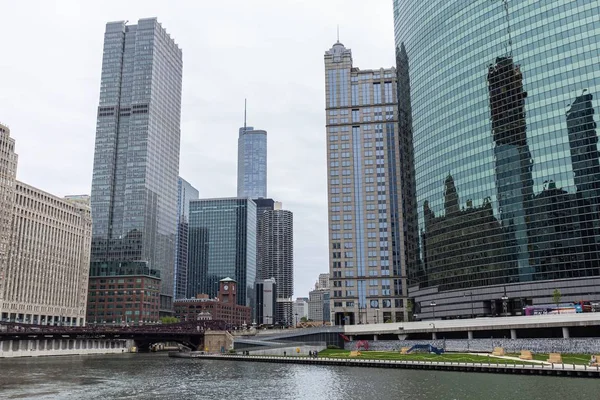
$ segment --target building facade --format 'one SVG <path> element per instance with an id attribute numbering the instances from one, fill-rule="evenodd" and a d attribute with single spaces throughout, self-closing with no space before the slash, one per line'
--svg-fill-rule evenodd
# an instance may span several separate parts
<path id="1" fill-rule="evenodd" d="M 256 323 L 260 325 L 273 325 L 280 322 L 277 319 L 277 285 L 275 279 L 262 279 L 256 281 L 255 286 L 256 295 L 255 318 Z"/>
<path id="2" fill-rule="evenodd" d="M 314 290 L 309 292 L 308 311 L 308 320 L 310 321 L 327 323 L 331 322 L 330 293 L 329 289 L 321 289 L 315 288 Z M 339 321 L 339 325 L 346 324 L 350 321 L 347 320 L 345 321 Z"/>
<path id="3" fill-rule="evenodd" d="M 175 299 L 174 304 L 175 316 L 181 321 L 192 321 L 205 319 L 216 320 L 222 320 L 234 327 L 241 327 L 251 323 L 251 308 L 246 306 L 237 305 L 237 282 L 230 278 L 224 278 L 219 283 L 219 293 L 217 298 L 210 298 L 205 294 L 199 294 L 196 298 L 182 299 Z"/>
<path id="4" fill-rule="evenodd" d="M 248 198 L 222 198 L 220 199 L 203 199 L 190 201 L 188 263 L 188 274 L 187 297 L 191 298 L 199 294 L 207 294 L 212 298 L 216 297 L 219 281 L 227 277 L 234 279 L 237 283 L 238 292 L 237 299 L 239 305 L 254 307 L 254 284 L 256 276 L 256 204 Z"/>
<path id="5" fill-rule="evenodd" d="M 294 303 L 293 307 L 294 317 L 295 323 L 297 324 L 304 318 L 308 319 L 308 312 L 309 306 L 308 304 L 309 298 L 303 297 L 301 298 L 297 298 Z"/>
<path id="6" fill-rule="evenodd" d="M 187 284 L 188 252 L 189 220 L 189 202 L 199 198 L 199 191 L 182 178 L 178 177 L 177 227 L 175 245 L 174 288 L 175 299 L 186 298 Z"/>
<path id="7" fill-rule="evenodd" d="M 177 211 L 177 184 L 179 164 L 182 73 L 182 51 L 155 18 L 139 19 L 137 25 L 127 25 L 125 21 L 107 23 L 105 30 L 99 106 L 98 110 L 91 199 L 93 221 L 92 272 L 118 276 L 122 263 L 144 264 L 140 270 L 156 270 L 161 281 L 161 309 L 168 313 L 172 309 Z"/>
<path id="8" fill-rule="evenodd" d="M 237 184 L 237 197 L 262 198 L 267 198 L 267 132 L 264 130 L 256 130 L 252 127 L 243 127 L 239 129 L 238 146 L 238 161 Z"/>
<path id="9" fill-rule="evenodd" d="M 285 325 L 291 325 L 293 321 L 293 274 L 294 257 L 293 252 L 293 214 L 290 210 L 266 210 L 260 216 L 257 229 L 259 233 L 257 243 L 258 254 L 257 279 L 265 279 L 274 278 L 276 283 L 277 313 L 276 320 Z"/>
<path id="10" fill-rule="evenodd" d="M 365 323 L 381 312 L 386 320 L 402 321 L 407 318 L 404 302 L 406 296 L 403 230 L 402 203 L 400 182 L 400 143 L 398 135 L 397 78 L 395 68 L 371 70 L 362 70 L 352 65 L 352 51 L 337 41 L 325 54 L 327 133 L 329 230 L 331 303 L 336 325 Z"/>
<path id="11" fill-rule="evenodd" d="M 594 21 L 600 18 L 600 1 L 575 2 L 549 1 L 542 6 L 534 0 L 459 3 L 459 2 L 404 0 L 394 2 L 394 11 L 397 63 L 401 138 L 411 136 L 413 150 L 402 163 L 409 194 L 414 184 L 414 197 L 404 195 L 407 222 L 414 220 L 406 237 L 415 256 L 407 256 L 413 312 L 418 319 L 447 318 L 521 313 L 526 305 L 551 303 L 555 288 L 562 292 L 562 302 L 600 299 L 600 212 L 598 202 L 600 179 L 596 131 L 600 74 L 597 64 L 600 29 Z"/>
<path id="12" fill-rule="evenodd" d="M 17 158 L 14 139 L 10 138 L 10 131 L 6 126 L 0 124 L 0 234 L 0 320 L 26 323 L 50 325 L 85 325 L 85 318 L 92 224 L 89 206 L 60 198 L 16 180 Z"/>
<path id="13" fill-rule="evenodd" d="M 318 289 L 329 289 L 330 287 L 330 282 L 329 284 L 330 278 L 330 274 L 328 273 L 321 273 L 323 274 L 319 274 L 317 286 Z"/>

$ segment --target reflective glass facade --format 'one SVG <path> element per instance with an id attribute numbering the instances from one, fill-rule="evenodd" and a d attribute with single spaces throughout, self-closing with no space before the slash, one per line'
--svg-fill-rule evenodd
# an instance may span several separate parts
<path id="1" fill-rule="evenodd" d="M 267 132 L 264 130 L 256 130 L 252 127 L 243 127 L 239 129 L 238 148 L 238 170 L 237 197 L 243 197 L 256 198 L 267 197 Z"/>
<path id="2" fill-rule="evenodd" d="M 408 101 L 410 120 L 405 132 L 412 131 L 413 153 L 407 150 L 408 158 L 414 157 L 414 177 L 408 176 L 406 185 L 416 187 L 415 204 L 410 211 L 418 223 L 418 238 L 415 242 L 415 257 L 408 263 L 411 282 L 443 292 L 457 290 L 465 298 L 464 290 L 495 285 L 525 285 L 546 280 L 583 278 L 600 275 L 600 175 L 597 130 L 600 89 L 600 0 L 564 1 L 490 1 L 394 0 L 394 15 L 397 52 L 404 55 L 408 84 L 398 92 L 400 103 Z M 478 298 L 482 313 L 486 315 L 486 299 L 484 293 Z M 447 306 L 447 314 L 452 315 L 452 307 Z"/>
<path id="3" fill-rule="evenodd" d="M 187 297 L 192 298 L 199 294 L 208 294 L 211 298 L 217 295 L 219 280 L 229 277 L 238 282 L 237 304 L 254 307 L 254 284 L 256 277 L 256 205 L 251 199 L 229 198 L 222 199 L 208 199 L 192 200 L 190 204 L 188 262 L 188 282 Z"/>
<path id="4" fill-rule="evenodd" d="M 145 262 L 150 269 L 159 270 L 162 279 L 161 293 L 164 297 L 163 308 L 169 308 L 169 300 L 173 295 L 173 272 L 177 213 L 177 183 L 179 164 L 181 95 L 182 79 L 182 51 L 155 18 L 140 19 L 137 25 L 126 25 L 124 21 L 107 23 L 105 32 L 99 105 L 98 110 L 91 201 L 93 224 L 92 262 L 118 266 L 120 262 Z"/>
<path id="5" fill-rule="evenodd" d="M 178 182 L 177 215 L 177 234 L 175 244 L 174 287 L 174 295 L 176 299 L 181 299 L 186 298 L 187 282 L 188 246 L 189 224 L 189 205 L 190 201 L 199 198 L 199 191 L 183 178 L 179 177 Z"/>

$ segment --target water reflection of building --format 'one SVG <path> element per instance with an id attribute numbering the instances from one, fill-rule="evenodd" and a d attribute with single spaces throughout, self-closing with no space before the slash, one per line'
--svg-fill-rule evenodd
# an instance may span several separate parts
<path id="1" fill-rule="evenodd" d="M 518 268 L 518 281 L 530 281 L 532 270 L 529 264 L 528 239 L 528 229 L 527 224 L 533 196 L 533 181 L 531 172 L 532 164 L 531 154 L 527 143 L 525 113 L 525 99 L 528 93 L 523 90 L 522 74 L 519 66 L 514 64 L 512 57 L 498 57 L 494 66 L 490 66 L 487 77 L 488 83 L 492 130 L 494 143 L 495 171 L 499 212 L 501 224 L 510 237 L 507 246 L 511 258 L 517 262 Z"/>
<path id="2" fill-rule="evenodd" d="M 461 210 L 459 206 L 459 197 L 452 176 L 448 175 L 445 181 L 445 195 L 444 201 L 445 215 L 436 217 L 426 200 L 423 206 L 425 225 L 425 230 L 422 236 L 424 262 L 427 267 L 427 277 L 430 285 L 438 285 L 444 289 L 459 289 L 465 287 L 464 281 L 476 282 L 480 285 L 498 284 L 506 282 L 506 277 L 510 272 L 511 263 L 507 259 L 506 236 L 499 221 L 494 216 L 491 204 L 487 198 L 480 207 L 473 207 L 471 200 L 467 201 L 467 207 Z"/>

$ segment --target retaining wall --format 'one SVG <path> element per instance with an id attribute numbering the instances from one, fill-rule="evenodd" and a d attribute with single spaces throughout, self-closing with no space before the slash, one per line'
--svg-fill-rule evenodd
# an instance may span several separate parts
<path id="1" fill-rule="evenodd" d="M 0 358 L 27 357 L 70 355 L 111 354 L 117 354 L 129 352 L 135 345 L 133 340 L 101 340 L 95 339 L 91 340 L 85 339 L 44 339 L 40 340 L 32 340 L 6 341 L 0 342 Z"/>
<path id="2" fill-rule="evenodd" d="M 600 341 L 596 338 L 550 338 L 546 339 L 536 338 L 534 339 L 460 339 L 416 340 L 386 340 L 368 341 L 369 346 L 369 350 L 382 351 L 398 351 L 403 347 L 411 347 L 416 344 L 430 344 L 436 347 L 443 348 L 447 351 L 452 352 L 492 352 L 495 347 L 503 347 L 507 353 L 518 353 L 522 350 L 526 349 L 536 353 L 548 353 L 552 352 L 586 354 L 600 354 Z M 345 342 L 345 350 L 356 350 L 356 341 Z"/>

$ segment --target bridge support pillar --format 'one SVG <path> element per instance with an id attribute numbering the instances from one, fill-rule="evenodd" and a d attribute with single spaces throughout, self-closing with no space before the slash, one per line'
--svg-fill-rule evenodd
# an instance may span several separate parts
<path id="1" fill-rule="evenodd" d="M 473 339 L 473 331 L 468 331 L 468 339 L 471 340 Z"/>
<path id="2" fill-rule="evenodd" d="M 562 330 L 563 338 L 570 338 L 570 334 L 569 329 L 568 327 L 562 327 Z"/>
<path id="3" fill-rule="evenodd" d="M 436 332 L 432 332 L 432 338 L 433 340 L 437 340 L 437 336 Z"/>
<path id="4" fill-rule="evenodd" d="M 517 333 L 516 329 L 511 329 L 510 331 L 511 339 L 517 339 Z"/>
<path id="5" fill-rule="evenodd" d="M 350 341 L 354 341 L 354 336 L 350 335 L 349 337 Z"/>
<path id="6" fill-rule="evenodd" d="M 373 340 L 376 341 L 378 340 L 378 335 L 376 334 L 373 335 Z"/>

